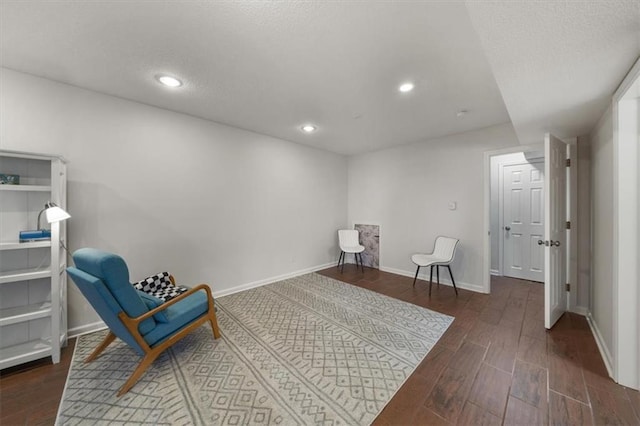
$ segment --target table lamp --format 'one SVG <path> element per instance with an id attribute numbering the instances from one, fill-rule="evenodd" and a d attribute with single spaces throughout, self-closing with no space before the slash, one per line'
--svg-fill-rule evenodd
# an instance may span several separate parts
<path id="1" fill-rule="evenodd" d="M 47 202 L 44 208 L 39 212 L 37 220 L 37 230 L 25 231 L 20 231 L 19 236 L 19 242 L 25 242 L 42 241 L 51 239 L 51 231 L 46 229 L 42 229 L 40 225 L 42 213 L 45 213 L 45 216 L 48 223 L 56 223 L 67 219 L 71 217 L 67 212 L 52 202 Z"/>

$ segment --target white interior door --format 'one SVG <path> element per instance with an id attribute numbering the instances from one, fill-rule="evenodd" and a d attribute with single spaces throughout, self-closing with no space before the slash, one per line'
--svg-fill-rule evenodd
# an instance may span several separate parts
<path id="1" fill-rule="evenodd" d="M 503 166 L 503 253 L 504 275 L 517 278 L 540 282 L 544 282 L 544 248 L 537 243 L 543 238 L 544 230 L 544 169 L 544 164 L 541 160 L 537 162 L 509 165 Z"/>
<path id="2" fill-rule="evenodd" d="M 567 293 L 565 288 L 566 278 L 566 185 L 567 181 L 566 172 L 566 143 L 547 133 L 545 139 L 545 178 L 544 183 L 545 199 L 544 212 L 545 224 L 544 241 L 540 240 L 544 244 L 545 276 L 545 328 L 550 329 L 566 310 L 567 302 Z"/>

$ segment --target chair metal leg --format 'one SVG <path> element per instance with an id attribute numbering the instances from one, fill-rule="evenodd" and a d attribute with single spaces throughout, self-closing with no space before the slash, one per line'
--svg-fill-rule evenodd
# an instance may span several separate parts
<path id="1" fill-rule="evenodd" d="M 420 271 L 420 266 L 418 266 L 416 272 L 413 282 L 413 287 L 415 287 L 415 285 L 419 271 Z"/>
<path id="2" fill-rule="evenodd" d="M 432 282 L 433 270 L 433 265 L 430 265 L 430 270 L 429 287 L 429 298 L 431 295 Z"/>
<path id="3" fill-rule="evenodd" d="M 361 268 L 364 274 L 364 266 L 363 262 L 362 253 L 357 254 L 359 255 Z"/>
<path id="4" fill-rule="evenodd" d="M 341 251 L 338 262 L 337 267 L 338 269 L 340 266 L 340 264 L 344 255 L 344 253 L 345 252 Z"/>
<path id="5" fill-rule="evenodd" d="M 341 273 L 344 271 L 344 267 L 346 255 L 347 254 L 343 252 L 342 264 Z"/>
<path id="6" fill-rule="evenodd" d="M 456 296 L 458 295 L 458 291 L 452 273 L 450 266 L 451 265 L 446 265 L 449 271 L 449 272 L 453 285 L 456 295 Z"/>
<path id="7" fill-rule="evenodd" d="M 437 279 L 437 281 L 438 289 L 440 284 L 439 279 L 439 266 L 441 265 L 436 265 Z"/>

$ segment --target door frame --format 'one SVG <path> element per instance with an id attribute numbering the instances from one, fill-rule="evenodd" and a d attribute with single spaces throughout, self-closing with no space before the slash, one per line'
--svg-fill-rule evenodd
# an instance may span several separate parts
<path id="1" fill-rule="evenodd" d="M 523 152 L 523 153 L 544 152 L 544 143 L 539 144 L 514 146 L 497 150 L 485 151 L 484 154 L 484 219 L 484 233 L 483 237 L 484 241 L 483 260 L 483 273 L 482 292 L 487 294 L 491 292 L 490 278 L 491 276 L 491 249 L 490 228 L 491 212 L 490 208 L 491 180 L 491 157 L 507 154 Z"/>
<path id="2" fill-rule="evenodd" d="M 499 213 L 498 211 L 499 221 L 499 230 L 504 230 L 504 224 L 504 167 L 507 166 L 531 164 L 544 164 L 545 159 L 542 151 L 540 156 L 532 157 L 530 162 L 523 162 L 520 160 L 501 162 L 498 163 L 498 190 L 499 192 L 498 197 Z M 505 276 L 504 265 L 504 232 L 498 241 L 499 273 L 501 276 Z"/>
<path id="3" fill-rule="evenodd" d="M 577 217 L 577 150 L 576 146 L 577 137 L 562 139 L 568 146 L 567 156 L 572 162 L 569 170 L 567 194 L 568 200 L 568 212 L 571 223 L 571 229 L 567 234 L 567 270 L 568 279 L 572 284 L 572 289 L 567 298 L 567 311 L 576 312 L 583 314 L 582 309 L 577 306 L 577 294 L 579 290 L 577 280 L 578 273 L 577 268 L 577 230 L 578 226 Z M 491 245 L 490 232 L 491 208 L 490 204 L 491 182 L 491 157 L 518 152 L 528 153 L 544 151 L 544 143 L 537 144 L 517 146 L 484 152 L 484 221 L 483 280 L 481 289 L 483 293 L 490 293 L 491 267 Z M 640 354 L 640 341 L 637 347 Z M 637 301 L 640 305 L 640 294 Z M 638 322 L 640 328 L 640 314 Z M 640 65 L 638 71 L 640 76 Z"/>
<path id="4" fill-rule="evenodd" d="M 623 137 L 625 130 L 619 127 L 624 113 L 620 105 L 640 78 L 640 59 L 638 59 L 615 92 L 612 101 L 613 145 L 613 251 L 612 255 L 613 273 L 612 281 L 613 303 L 613 355 L 612 376 L 615 381 L 623 385 L 638 389 L 640 384 L 640 339 L 637 334 L 640 329 L 640 292 L 636 285 L 640 276 L 636 260 L 640 258 L 640 236 L 639 232 L 640 196 L 638 192 L 639 176 L 637 168 L 640 164 L 638 138 L 634 141 L 627 135 Z"/>

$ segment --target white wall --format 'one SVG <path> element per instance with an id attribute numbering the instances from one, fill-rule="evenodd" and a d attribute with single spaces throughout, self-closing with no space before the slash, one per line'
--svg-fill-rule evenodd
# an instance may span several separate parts
<path id="1" fill-rule="evenodd" d="M 614 314 L 614 331 L 616 335 L 615 343 L 616 377 L 620 384 L 637 389 L 640 385 L 640 354 L 638 350 L 640 342 L 640 334 L 638 312 L 640 307 L 637 303 L 639 290 L 638 285 L 640 281 L 639 267 L 636 261 L 640 248 L 638 237 L 640 208 L 637 194 L 638 170 L 639 166 L 638 159 L 640 140 L 640 128 L 638 120 L 638 112 L 640 108 L 640 60 L 635 68 L 637 90 L 628 90 L 626 95 L 617 102 L 617 127 L 614 122 L 614 166 L 618 175 L 614 178 L 614 203 L 616 214 L 614 221 L 614 230 L 616 237 L 614 241 L 616 253 L 614 268 L 614 292 L 613 303 L 616 308 Z"/>
<path id="2" fill-rule="evenodd" d="M 457 285 L 481 291 L 483 280 L 483 188 L 484 152 L 518 144 L 514 130 L 509 123 L 484 129 L 356 156 L 349 157 L 349 223 L 380 223 L 380 255 L 381 269 L 413 276 L 416 267 L 410 260 L 411 253 L 431 251 L 436 235 L 452 236 L 460 239 L 457 255 L 452 267 Z M 457 210 L 451 211 L 448 207 L 449 202 L 457 202 Z M 428 276 L 428 269 L 423 273 Z"/>
<path id="3" fill-rule="evenodd" d="M 613 257 L 614 211 L 613 198 L 614 186 L 613 179 L 614 175 L 613 160 L 613 133 L 612 112 L 610 107 L 604 114 L 590 135 L 591 147 L 591 224 L 592 250 L 591 267 L 592 277 L 591 281 L 590 310 L 590 316 L 603 349 L 605 360 L 611 367 L 614 346 L 613 325 L 614 312 L 612 287 L 614 279 L 613 272 Z"/>
<path id="4" fill-rule="evenodd" d="M 73 218 L 68 222 L 69 248 L 96 247 L 121 254 L 129 264 L 132 280 L 168 269 L 184 284 L 210 283 L 217 294 L 248 284 L 334 262 L 337 256 L 336 230 L 347 225 L 347 159 L 342 156 L 188 116 L 65 85 L 0 68 L 0 140 L 2 149 L 60 154 L 68 159 L 68 209 Z M 69 284 L 69 327 L 74 329 L 99 320 L 73 284 Z"/>

